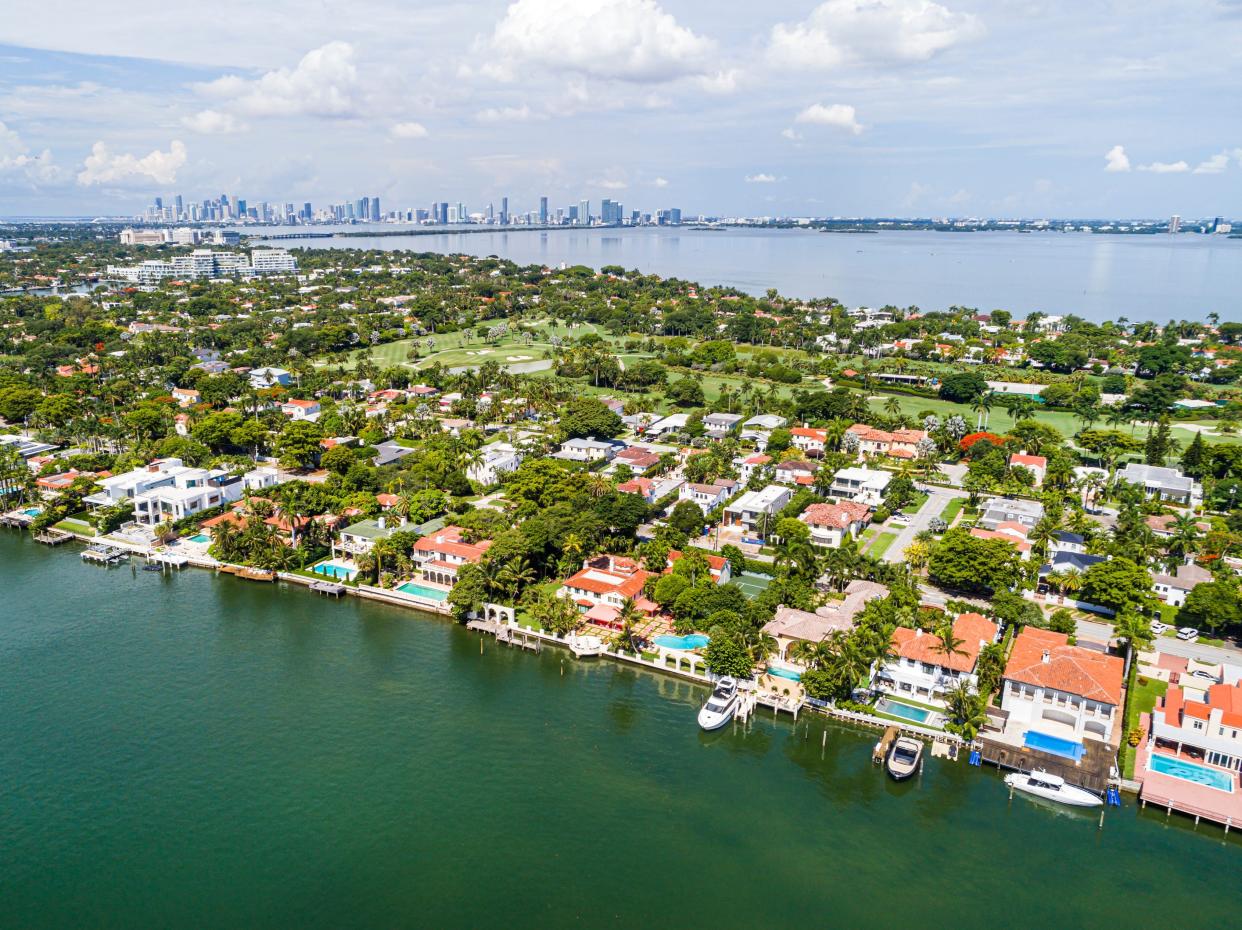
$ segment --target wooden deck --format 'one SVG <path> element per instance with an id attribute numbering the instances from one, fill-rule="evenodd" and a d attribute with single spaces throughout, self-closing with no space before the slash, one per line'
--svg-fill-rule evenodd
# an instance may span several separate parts
<path id="1" fill-rule="evenodd" d="M 1085 753 L 1078 763 L 1063 757 L 1000 740 L 995 733 L 981 732 L 978 737 L 982 760 L 1002 768 L 1028 772 L 1040 769 L 1061 777 L 1069 784 L 1080 786 L 1103 796 L 1110 784 L 1116 760 L 1116 749 L 1097 740 L 1088 739 L 1083 742 Z"/>

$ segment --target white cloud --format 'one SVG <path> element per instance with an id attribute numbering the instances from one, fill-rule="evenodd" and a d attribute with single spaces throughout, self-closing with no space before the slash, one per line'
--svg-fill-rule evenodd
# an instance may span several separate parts
<path id="1" fill-rule="evenodd" d="M 498 123 L 521 122 L 529 121 L 533 119 L 542 118 L 536 115 L 526 103 L 520 106 L 514 107 L 487 108 L 475 114 L 475 119 L 482 123 Z"/>
<path id="2" fill-rule="evenodd" d="M 1188 172 L 1190 168 L 1187 162 L 1183 160 L 1171 163 L 1159 162 L 1139 166 L 1138 170 L 1157 174 L 1182 173 Z"/>
<path id="3" fill-rule="evenodd" d="M 0 176 L 17 177 L 35 184 L 57 183 L 65 179 L 65 171 L 54 163 L 52 152 L 49 148 L 37 153 L 31 153 L 17 132 L 7 127 L 5 123 L 0 122 Z"/>
<path id="4" fill-rule="evenodd" d="M 827 126 L 846 130 L 855 135 L 861 134 L 863 127 L 857 122 L 855 109 L 852 105 L 839 104 L 825 105 L 817 103 L 807 107 L 797 114 L 795 118 L 795 123 Z"/>
<path id="5" fill-rule="evenodd" d="M 182 124 L 193 131 L 203 134 L 232 134 L 246 129 L 245 125 L 232 114 L 210 109 L 206 109 L 191 116 L 185 117 L 181 120 Z"/>
<path id="6" fill-rule="evenodd" d="M 482 70 L 489 77 L 510 81 L 517 79 L 523 67 L 532 65 L 580 73 L 594 77 L 643 83 L 667 81 L 690 76 L 716 76 L 716 70 L 710 67 L 716 43 L 681 25 L 654 0 L 515 0 L 481 48 L 492 57 Z"/>
<path id="7" fill-rule="evenodd" d="M 1194 174 L 1216 174 L 1223 173 L 1228 166 L 1230 155 L 1227 151 L 1212 156 L 1195 167 L 1193 171 Z"/>
<path id="8" fill-rule="evenodd" d="M 788 127 L 781 130 L 780 134 L 782 137 L 791 141 L 800 141 L 803 136 L 791 127 Z"/>
<path id="9" fill-rule="evenodd" d="M 778 23 L 772 30 L 768 48 L 768 62 L 774 66 L 794 70 L 827 70 L 852 63 L 896 63 L 925 61 L 954 45 L 980 38 L 986 31 L 982 22 L 973 14 L 956 12 L 930 0 L 825 0 L 805 20 L 795 23 Z"/>
<path id="10" fill-rule="evenodd" d="M 767 173 L 758 173 L 753 175 L 747 175 L 745 178 L 746 183 L 760 184 L 776 183 L 778 179 L 774 175 Z"/>
<path id="11" fill-rule="evenodd" d="M 652 181 L 652 185 L 657 188 L 665 188 L 669 185 L 669 181 L 662 177 L 657 177 Z"/>
<path id="12" fill-rule="evenodd" d="M 213 81 L 195 85 L 195 89 L 203 96 L 220 101 L 222 107 L 235 114 L 254 117 L 274 117 L 303 115 L 325 117 L 345 117 L 355 115 L 359 109 L 358 97 L 359 85 L 353 46 L 345 42 L 335 41 L 308 52 L 293 69 L 282 68 L 268 72 L 253 80 L 235 76 L 225 76 Z"/>
<path id="13" fill-rule="evenodd" d="M 1105 154 L 1106 163 L 1104 171 L 1114 173 L 1123 172 L 1127 172 L 1131 170 L 1131 165 L 1130 160 L 1122 145 L 1116 145 Z"/>
<path id="14" fill-rule="evenodd" d="M 390 129 L 390 134 L 393 138 L 400 139 L 417 139 L 426 138 L 429 134 L 427 129 L 421 123 L 410 121 L 394 124 Z"/>
<path id="15" fill-rule="evenodd" d="M 129 153 L 113 155 L 103 141 L 96 142 L 77 176 L 78 183 L 83 186 L 123 182 L 131 180 L 145 179 L 158 184 L 171 184 L 175 182 L 177 171 L 186 163 L 187 151 L 183 142 L 175 140 L 170 143 L 169 151 L 164 152 L 157 149 L 140 158 Z"/>
<path id="16" fill-rule="evenodd" d="M 628 186 L 627 182 L 622 179 L 615 177 L 604 177 L 587 181 L 589 186 L 599 188 L 610 191 L 618 191 L 625 190 Z"/>

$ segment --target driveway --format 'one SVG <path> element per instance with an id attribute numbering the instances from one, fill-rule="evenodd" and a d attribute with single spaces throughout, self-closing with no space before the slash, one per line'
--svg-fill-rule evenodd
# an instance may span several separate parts
<path id="1" fill-rule="evenodd" d="M 932 519 L 938 517 L 953 498 L 968 496 L 965 492 L 952 489 L 929 486 L 929 497 L 915 514 L 908 518 L 908 524 L 898 535 L 896 540 L 888 547 L 883 557 L 885 561 L 895 563 L 903 561 L 905 549 L 913 542 L 916 535 L 927 529 Z"/>

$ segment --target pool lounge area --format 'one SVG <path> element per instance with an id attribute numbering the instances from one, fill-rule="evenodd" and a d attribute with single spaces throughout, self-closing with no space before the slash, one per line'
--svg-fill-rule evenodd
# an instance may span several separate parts
<path id="1" fill-rule="evenodd" d="M 656 646 L 666 649 L 688 651 L 703 648 L 710 642 L 710 638 L 704 634 L 693 634 L 683 635 L 665 634 L 654 637 L 653 642 Z"/>
<path id="2" fill-rule="evenodd" d="M 914 724 L 924 726 L 935 727 L 940 726 L 938 722 L 941 715 L 929 709 L 900 702 L 886 696 L 877 701 L 875 708 L 879 713 L 909 721 Z"/>
<path id="3" fill-rule="evenodd" d="M 1236 775 L 1226 770 L 1205 765 L 1184 758 L 1158 753 L 1152 753 L 1148 761 L 1148 770 L 1224 792 L 1231 793 L 1235 792 Z"/>
<path id="4" fill-rule="evenodd" d="M 432 601 L 441 602 L 447 599 L 449 591 L 444 589 L 430 587 L 411 581 L 398 586 L 395 590 L 402 593 Z"/>
<path id="5" fill-rule="evenodd" d="M 1034 730 L 1026 730 L 1023 742 L 1025 747 L 1054 755 L 1076 762 L 1081 760 L 1085 752 L 1083 743 L 1054 736 Z"/>

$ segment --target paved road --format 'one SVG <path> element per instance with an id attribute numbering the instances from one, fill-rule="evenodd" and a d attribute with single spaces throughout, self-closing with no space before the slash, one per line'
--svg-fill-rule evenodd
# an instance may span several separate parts
<path id="1" fill-rule="evenodd" d="M 913 542 L 916 535 L 927 528 L 931 520 L 939 516 L 953 498 L 968 496 L 966 492 L 953 489 L 929 486 L 929 497 L 915 514 L 909 518 L 909 523 L 900 533 L 884 554 L 884 560 L 895 563 L 904 561 L 904 550 Z"/>
<path id="2" fill-rule="evenodd" d="M 1162 653 L 1196 659 L 1212 664 L 1228 663 L 1234 665 L 1242 665 L 1242 649 L 1232 645 L 1221 647 L 1179 640 L 1173 637 L 1156 636 L 1151 648 Z M 1107 642 L 1112 634 L 1112 626 L 1104 622 L 1080 620 L 1077 625 L 1078 635 L 1082 638 L 1099 642 Z"/>

